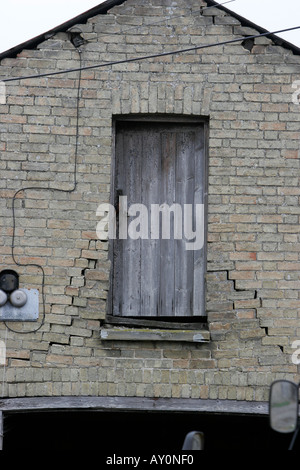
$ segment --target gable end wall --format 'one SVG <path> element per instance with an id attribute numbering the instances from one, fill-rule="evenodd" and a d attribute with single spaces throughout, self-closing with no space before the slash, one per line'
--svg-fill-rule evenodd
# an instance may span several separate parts
<path id="1" fill-rule="evenodd" d="M 300 59 L 289 50 L 273 44 L 269 38 L 256 38 L 249 50 L 238 43 L 82 71 L 80 83 L 77 182 L 76 191 L 55 191 L 72 189 L 74 177 L 78 72 L 6 83 L 6 100 L 0 107 L 0 225 L 0 267 L 18 270 L 22 286 L 42 289 L 41 264 L 45 273 L 45 322 L 36 333 L 21 333 L 38 325 L 0 323 L 0 338 L 6 345 L 5 367 L 0 365 L 0 380 L 3 397 L 77 395 L 220 399 L 258 401 L 268 400 L 269 384 L 280 376 L 299 381 L 298 365 L 292 362 L 293 342 L 299 338 L 299 246 L 299 128 L 300 112 L 297 95 L 300 77 Z M 203 343 L 163 341 L 101 341 L 100 332 L 106 316 L 110 270 L 107 241 L 98 240 L 96 233 L 98 204 L 110 201 L 114 116 L 131 115 L 197 117 L 209 123 L 208 158 L 207 312 L 210 341 Z M 152 0 L 148 2 L 130 0 L 77 26 L 86 42 L 81 48 L 81 64 L 87 66 L 218 42 L 257 33 L 223 10 L 212 8 L 199 13 L 199 0 Z M 33 50 L 23 50 L 17 57 L 1 60 L 0 78 L 79 68 L 79 55 L 65 32 L 59 32 Z M 15 206 L 16 225 L 14 254 L 20 265 L 16 267 L 11 255 L 12 231 L 12 197 L 21 188 L 30 188 L 18 194 Z"/>

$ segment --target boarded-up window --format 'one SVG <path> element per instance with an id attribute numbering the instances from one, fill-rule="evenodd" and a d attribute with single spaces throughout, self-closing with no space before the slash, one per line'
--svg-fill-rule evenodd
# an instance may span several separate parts
<path id="1" fill-rule="evenodd" d="M 117 230 L 113 246 L 112 294 L 111 299 L 113 316 L 140 317 L 181 317 L 204 316 L 205 280 L 205 244 L 202 239 L 205 233 L 204 226 L 203 209 L 205 201 L 205 184 L 204 125 L 196 123 L 136 122 L 124 121 L 116 124 L 116 156 L 114 180 L 115 207 L 118 207 Z"/>

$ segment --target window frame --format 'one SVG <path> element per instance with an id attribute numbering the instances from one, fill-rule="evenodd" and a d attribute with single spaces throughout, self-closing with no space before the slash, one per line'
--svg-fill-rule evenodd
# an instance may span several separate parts
<path id="1" fill-rule="evenodd" d="M 196 124 L 203 125 L 204 137 L 204 166 L 205 172 L 203 186 L 204 216 L 205 220 L 204 243 L 204 288 L 205 298 L 204 303 L 206 306 L 206 283 L 207 261 L 207 243 L 208 211 L 207 207 L 208 183 L 208 164 L 209 156 L 208 151 L 209 129 L 209 120 L 205 117 L 176 115 L 151 115 L 131 114 L 129 115 L 119 115 L 113 116 L 112 123 L 112 149 L 111 172 L 110 197 L 110 204 L 115 206 L 116 196 L 115 178 L 116 176 L 116 149 L 117 125 L 123 122 L 136 122 L 140 123 L 143 122 L 168 124 L 173 123 L 174 125 L 187 124 Z M 113 285 L 114 265 L 113 261 L 114 245 L 114 240 L 108 240 L 109 245 L 108 250 L 111 265 L 110 272 L 106 319 L 105 324 L 144 327 L 150 327 L 180 329 L 184 328 L 197 329 L 202 325 L 207 325 L 207 315 L 206 308 L 203 316 L 187 316 L 183 317 L 175 316 L 158 317 L 152 316 L 143 317 L 137 316 L 119 316 L 113 315 Z"/>

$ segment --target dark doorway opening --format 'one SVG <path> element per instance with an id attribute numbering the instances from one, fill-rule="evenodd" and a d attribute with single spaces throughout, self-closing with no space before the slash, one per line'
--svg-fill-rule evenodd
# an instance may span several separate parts
<path id="1" fill-rule="evenodd" d="M 94 411 L 55 411 L 23 412 L 8 412 L 4 414 L 4 433 L 3 450 L 15 450 L 19 449 L 34 450 L 74 450 L 95 449 L 100 453 L 132 451 L 133 452 L 180 452 L 186 434 L 191 431 L 204 431 L 204 450 L 287 450 L 292 435 L 281 435 L 270 429 L 268 417 L 252 416 L 167 412 L 162 412 Z"/>

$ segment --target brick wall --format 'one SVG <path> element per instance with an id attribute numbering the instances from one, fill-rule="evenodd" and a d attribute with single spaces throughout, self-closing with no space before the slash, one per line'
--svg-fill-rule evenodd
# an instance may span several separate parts
<path id="1" fill-rule="evenodd" d="M 270 382 L 280 376 L 299 381 L 298 366 L 292 362 L 293 344 L 300 337 L 299 316 L 299 138 L 300 110 L 293 85 L 300 77 L 300 59 L 289 50 L 275 45 L 267 38 L 257 38 L 250 51 L 237 42 L 188 53 L 82 71 L 79 107 L 79 128 L 77 158 L 77 185 L 74 191 L 74 167 L 76 148 L 76 115 L 78 72 L 46 77 L 26 79 L 6 84 L 6 102 L 0 105 L 0 205 L 0 267 L 18 269 L 21 285 L 42 289 L 42 267 L 45 274 L 45 316 L 43 325 L 39 324 L 0 323 L 0 339 L 6 343 L 6 365 L 0 367 L 2 397 L 77 395 L 171 397 L 266 401 Z M 207 311 L 211 340 L 204 344 L 172 342 L 101 341 L 99 332 L 105 316 L 109 285 L 108 242 L 98 240 L 96 234 L 96 209 L 100 203 L 109 201 L 113 143 L 112 116 L 131 113 L 158 114 L 209 117 L 208 255 L 207 276 Z M 78 26 L 87 42 L 81 49 L 82 66 L 86 66 L 232 39 L 257 32 L 240 24 L 238 20 L 215 7 L 199 12 L 199 1 L 186 1 L 152 0 L 145 5 L 141 0 L 129 0 L 106 15 L 99 15 Z M 0 77 L 23 76 L 79 67 L 79 54 L 65 33 L 59 33 L 32 50 L 24 50 L 15 58 L 3 59 L 0 69 Z M 21 265 L 16 268 L 12 258 L 12 197 L 21 188 L 31 188 L 18 193 L 15 205 L 15 258 Z"/>

